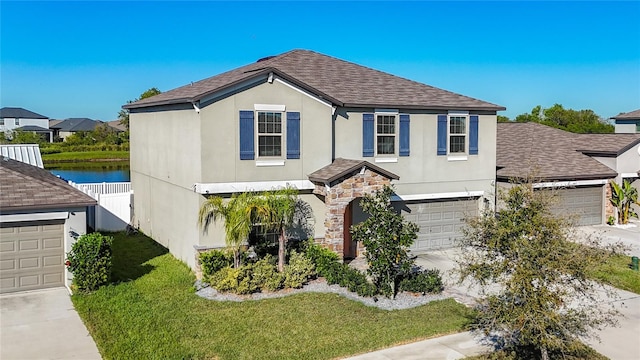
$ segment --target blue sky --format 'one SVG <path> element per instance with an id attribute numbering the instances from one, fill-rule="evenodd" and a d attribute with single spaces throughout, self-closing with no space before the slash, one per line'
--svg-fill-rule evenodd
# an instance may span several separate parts
<path id="1" fill-rule="evenodd" d="M 253 62 L 262 57 L 279 54 L 295 48 L 308 49 L 507 107 L 501 114 L 511 117 L 529 111 L 537 104 L 550 108 L 556 102 L 573 109 L 591 109 L 605 118 L 640 108 L 640 1 L 608 2 L 532 2 L 486 1 L 326 2 L 232 2 L 212 1 L 178 2 L 163 1 L 95 2 L 78 1 L 14 2 L 1 0 L 0 5 L 0 102 L 2 106 L 23 107 L 53 118 L 84 117 L 103 120 L 115 120 L 122 104 L 153 86 L 165 91 Z"/>

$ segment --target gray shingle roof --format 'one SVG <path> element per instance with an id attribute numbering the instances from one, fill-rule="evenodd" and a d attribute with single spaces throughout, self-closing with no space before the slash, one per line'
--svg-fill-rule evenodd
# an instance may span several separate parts
<path id="1" fill-rule="evenodd" d="M 616 116 L 612 117 L 612 119 L 619 120 L 629 119 L 630 120 L 640 119 L 640 109 L 625 113 L 622 113 Z"/>
<path id="2" fill-rule="evenodd" d="M 0 156 L 0 197 L 0 211 L 31 209 L 41 209 L 63 207 L 82 207 L 95 205 L 96 201 L 87 195 L 69 185 L 48 171 L 25 163 Z"/>
<path id="3" fill-rule="evenodd" d="M 62 131 L 72 132 L 83 131 L 94 131 L 95 127 L 102 123 L 102 122 L 94 120 L 87 118 L 68 118 L 54 125 L 50 125 L 50 128 L 55 129 Z"/>
<path id="4" fill-rule="evenodd" d="M 0 118 L 17 118 L 40 119 L 48 119 L 48 117 L 41 115 L 23 108 L 15 107 L 4 107 L 0 109 Z"/>
<path id="5" fill-rule="evenodd" d="M 15 129 L 18 130 L 25 131 L 44 132 L 49 132 L 52 130 L 38 126 L 32 125 L 27 125 Z"/>
<path id="6" fill-rule="evenodd" d="M 356 160 L 340 158 L 337 158 L 330 164 L 308 175 L 309 180 L 313 182 L 330 183 L 359 170 L 363 167 L 368 168 L 390 179 L 400 179 L 397 175 L 363 160 Z"/>
<path id="7" fill-rule="evenodd" d="M 532 123 L 498 123 L 497 138 L 497 179 L 502 180 L 507 180 L 511 178 L 525 178 L 530 175 L 546 181 L 557 180 L 580 180 L 599 179 L 615 177 L 618 173 L 577 149 L 584 147 L 587 137 L 531 122 Z M 591 144 L 597 148 L 598 144 Z M 591 137 L 592 143 L 595 137 Z"/>
<path id="8" fill-rule="evenodd" d="M 339 106 L 356 107 L 390 107 L 424 109 L 434 109 L 505 110 L 504 107 L 437 88 L 308 50 L 293 50 L 283 54 L 265 59 L 242 67 L 123 106 L 123 108 L 132 109 L 160 105 L 195 102 L 206 96 L 228 88 L 241 82 L 255 77 L 264 76 L 271 72 Z"/>

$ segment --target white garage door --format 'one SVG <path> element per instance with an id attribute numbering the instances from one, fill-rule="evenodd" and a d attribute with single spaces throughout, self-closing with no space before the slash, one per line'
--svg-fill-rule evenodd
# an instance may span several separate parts
<path id="1" fill-rule="evenodd" d="M 8 226 L 4 223 L 0 230 L 0 293 L 6 293 L 19 291 L 64 286 L 64 223 L 31 223 L 18 226 Z"/>
<path id="2" fill-rule="evenodd" d="M 566 215 L 575 216 L 577 225 L 597 225 L 602 224 L 603 194 L 603 186 L 597 186 L 595 187 L 585 187 L 566 189 L 562 189 L 558 191 L 559 201 L 558 207 L 555 211 L 562 215 Z"/>
<path id="3" fill-rule="evenodd" d="M 437 201 L 426 202 L 404 203 L 402 209 L 406 219 L 415 223 L 419 226 L 418 236 L 411 248 L 412 251 L 421 251 L 450 248 L 456 245 L 454 241 L 463 236 L 462 230 L 465 225 L 464 218 L 468 216 L 477 216 L 478 212 L 478 199 L 461 199 L 459 200 Z"/>

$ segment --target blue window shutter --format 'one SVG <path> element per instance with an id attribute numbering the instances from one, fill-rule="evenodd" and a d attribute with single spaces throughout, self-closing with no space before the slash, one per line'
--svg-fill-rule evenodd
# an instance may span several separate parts
<path id="1" fill-rule="evenodd" d="M 399 140 L 399 156 L 410 156 L 410 116 L 407 114 L 400 114 Z"/>
<path id="2" fill-rule="evenodd" d="M 478 115 L 470 115 L 469 142 L 469 155 L 478 155 Z"/>
<path id="3" fill-rule="evenodd" d="M 374 114 L 369 113 L 365 113 L 363 116 L 363 157 L 374 157 Z"/>
<path id="4" fill-rule="evenodd" d="M 437 155 L 447 155 L 447 115 L 438 115 L 437 138 Z"/>
<path id="5" fill-rule="evenodd" d="M 300 112 L 287 112 L 287 138 L 286 136 L 287 142 L 286 146 L 287 148 L 287 159 L 300 159 Z"/>
<path id="6" fill-rule="evenodd" d="M 255 157 L 255 153 L 254 148 L 255 144 L 254 137 L 254 111 L 240 111 L 240 132 L 240 160 L 253 160 Z"/>

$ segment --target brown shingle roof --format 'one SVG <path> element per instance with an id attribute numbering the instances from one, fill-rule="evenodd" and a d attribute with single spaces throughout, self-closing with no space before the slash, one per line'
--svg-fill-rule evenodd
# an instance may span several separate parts
<path id="1" fill-rule="evenodd" d="M 0 202 L 0 211 L 31 209 L 39 209 L 63 207 L 79 207 L 96 205 L 96 201 L 87 195 L 69 185 L 48 171 L 25 163 L 0 156 Z"/>
<path id="2" fill-rule="evenodd" d="M 575 149 L 589 155 L 617 156 L 628 150 L 640 142 L 640 134 L 614 133 L 616 134 L 575 134 L 574 139 Z"/>
<path id="3" fill-rule="evenodd" d="M 363 160 L 356 160 L 340 158 L 337 158 L 330 164 L 308 175 L 310 181 L 315 182 L 330 183 L 361 169 L 364 167 L 368 168 L 390 179 L 400 179 L 397 175 Z"/>
<path id="4" fill-rule="evenodd" d="M 306 50 L 293 50 L 283 54 L 245 66 L 123 106 L 130 109 L 160 105 L 195 102 L 209 95 L 254 77 L 263 76 L 271 72 L 339 106 L 368 107 L 389 107 L 431 109 L 506 110 L 504 107 L 430 86 L 315 52 Z"/>
<path id="5" fill-rule="evenodd" d="M 616 116 L 615 116 L 611 118 L 617 120 L 632 119 L 640 119 L 640 109 L 626 113 L 622 113 Z"/>
<path id="6" fill-rule="evenodd" d="M 528 123 L 498 123 L 497 138 L 497 179 L 502 180 L 507 180 L 511 178 L 525 178 L 530 175 L 543 180 L 580 180 L 599 179 L 615 177 L 617 173 L 603 164 L 578 150 L 581 146 L 581 141 L 575 141 L 582 134 L 575 134 L 543 125 L 532 122 Z"/>

